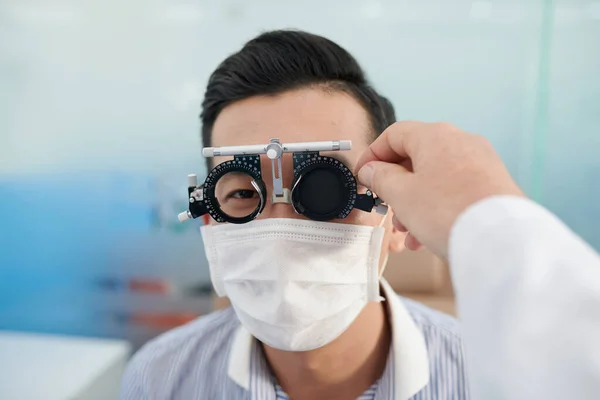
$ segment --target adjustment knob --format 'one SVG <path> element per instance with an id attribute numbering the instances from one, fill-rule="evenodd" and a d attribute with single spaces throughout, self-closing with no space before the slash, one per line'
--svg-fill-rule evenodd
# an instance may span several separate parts
<path id="1" fill-rule="evenodd" d="M 198 183 L 197 176 L 196 174 L 189 174 L 188 177 L 188 187 L 197 187 Z"/>
<path id="2" fill-rule="evenodd" d="M 274 159 L 276 158 L 278 153 L 277 150 L 273 149 L 269 149 L 266 154 L 269 159 Z"/>
<path id="3" fill-rule="evenodd" d="M 278 158 L 283 154 L 283 150 L 282 146 L 278 143 L 276 142 L 272 142 L 266 146 L 266 154 L 269 159 L 274 160 Z"/>
<path id="4" fill-rule="evenodd" d="M 189 211 L 185 211 L 178 214 L 178 219 L 180 222 L 184 222 L 190 219 L 191 219 L 191 215 L 190 215 Z"/>

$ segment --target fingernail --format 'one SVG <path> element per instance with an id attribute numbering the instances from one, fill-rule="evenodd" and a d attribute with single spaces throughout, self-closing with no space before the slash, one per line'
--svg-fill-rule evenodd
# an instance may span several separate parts
<path id="1" fill-rule="evenodd" d="M 358 175 L 359 182 L 363 185 L 369 188 L 370 188 L 372 183 L 373 169 L 371 165 L 370 164 L 366 164 L 359 170 Z"/>

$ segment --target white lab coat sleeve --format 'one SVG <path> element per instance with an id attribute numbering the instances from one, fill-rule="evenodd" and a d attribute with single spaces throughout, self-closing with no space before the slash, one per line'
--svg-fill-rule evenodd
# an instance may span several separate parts
<path id="1" fill-rule="evenodd" d="M 555 399 L 600 399 L 600 256 L 549 211 L 525 198 L 502 196 L 485 199 L 469 207 L 457 220 L 452 229 L 449 246 L 449 260 L 457 297 L 457 307 L 462 326 L 472 398 L 485 400 L 504 399 L 548 400 Z"/>

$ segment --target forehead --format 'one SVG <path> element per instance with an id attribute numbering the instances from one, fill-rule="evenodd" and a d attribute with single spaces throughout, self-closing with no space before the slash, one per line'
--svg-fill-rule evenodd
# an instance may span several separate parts
<path id="1" fill-rule="evenodd" d="M 212 134 L 212 146 L 224 146 L 262 144 L 267 143 L 272 138 L 277 138 L 283 143 L 337 140 L 352 140 L 352 150 L 348 151 L 338 152 L 352 167 L 369 144 L 372 130 L 367 113 L 364 109 L 353 97 L 341 91 L 329 91 L 319 88 L 305 88 L 271 96 L 256 96 L 231 104 L 222 111 L 215 122 Z M 219 163 L 222 159 L 216 158 L 214 162 Z"/>

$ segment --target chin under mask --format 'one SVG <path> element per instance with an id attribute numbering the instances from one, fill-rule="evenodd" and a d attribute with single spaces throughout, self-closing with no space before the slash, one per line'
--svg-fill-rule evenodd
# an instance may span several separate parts
<path id="1" fill-rule="evenodd" d="M 261 342 L 278 349 L 290 351 L 306 351 L 324 346 L 340 336 L 352 323 L 368 302 L 382 300 L 379 291 L 379 262 L 385 230 L 381 225 L 377 227 L 281 218 L 254 221 L 244 224 L 233 224 L 206 226 L 201 228 L 212 281 L 218 296 L 228 296 L 237 315 L 244 327 Z"/>

